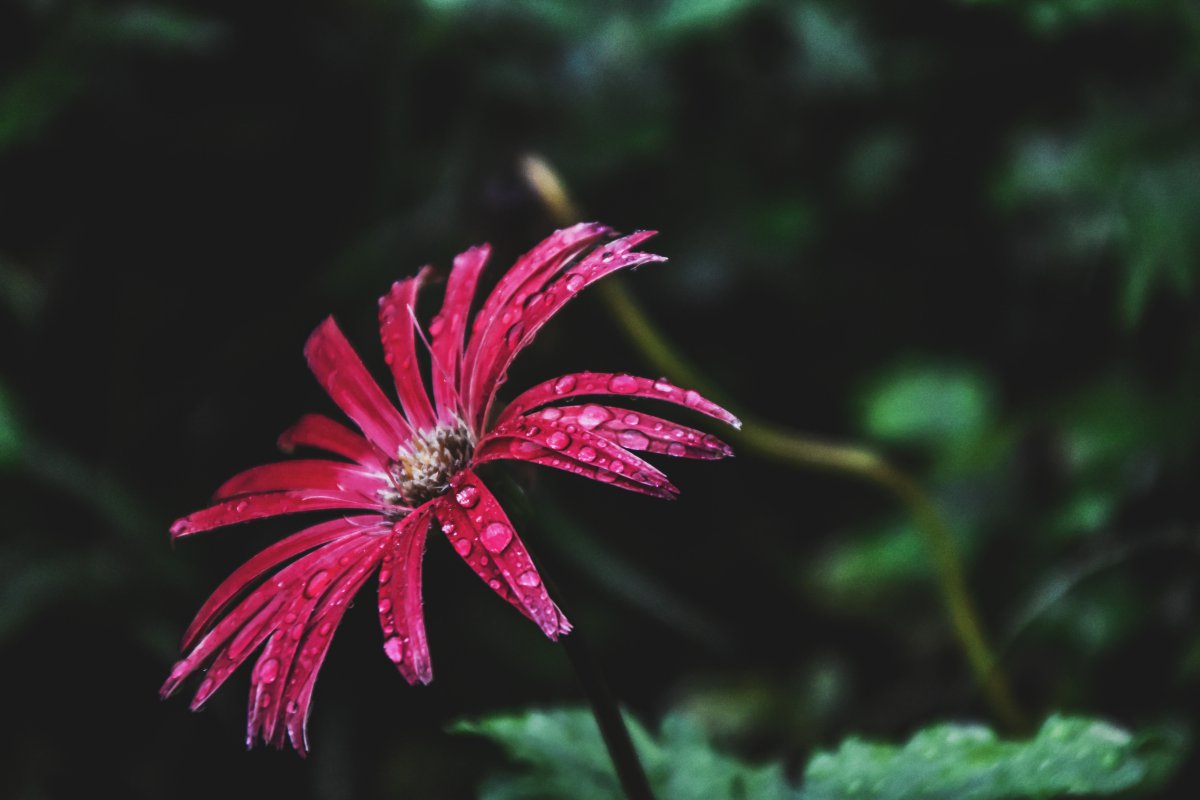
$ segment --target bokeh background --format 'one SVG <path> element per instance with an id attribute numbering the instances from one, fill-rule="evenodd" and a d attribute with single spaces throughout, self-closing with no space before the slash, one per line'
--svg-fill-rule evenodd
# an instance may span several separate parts
<path id="1" fill-rule="evenodd" d="M 1096 715 L 1132 729 L 1194 722 L 1200 676 L 1198 519 L 1200 339 L 1196 286 L 1200 238 L 1200 10 L 1184 0 L 947 0 L 912 3 L 745 0 L 578 2 L 471 0 L 299 2 L 11 0 L 0 6 L 0 506 L 0 795 L 8 798 L 282 796 L 301 798 L 467 797 L 506 760 L 493 744 L 445 732 L 457 718 L 583 701 L 563 653 L 489 592 L 433 537 L 426 560 L 427 621 L 437 680 L 409 688 L 382 655 L 372 600 L 348 613 L 315 695 L 311 759 L 243 746 L 246 677 L 234 678 L 199 715 L 156 697 L 189 618 L 224 574 L 297 522 L 264 522 L 169 545 L 166 528 L 236 470 L 275 459 L 274 437 L 304 412 L 334 410 L 303 365 L 302 342 L 332 312 L 378 373 L 374 300 L 396 279 L 484 240 L 496 247 L 493 275 L 555 226 L 517 166 L 531 152 L 552 163 L 586 215 L 625 230 L 654 227 L 667 262 L 625 277 L 624 285 L 666 336 L 738 407 L 799 432 L 873 449 L 921 482 L 952 528 L 981 619 L 1022 708 L 1034 721 L 1055 710 Z M 652 727 L 670 710 L 688 714 L 724 751 L 798 770 L 810 752 L 853 732 L 894 741 L 935 720 L 994 721 L 948 625 L 928 550 L 904 505 L 860 476 L 801 469 L 747 449 L 731 462 L 666 464 L 684 496 L 670 505 L 559 475 L 506 470 L 526 487 L 522 529 L 630 710 Z M 519 360 L 510 387 L 579 368 L 657 373 L 597 296 L 584 295 Z M 1187 760 L 1161 795 L 1178 796 L 1198 775 Z"/>

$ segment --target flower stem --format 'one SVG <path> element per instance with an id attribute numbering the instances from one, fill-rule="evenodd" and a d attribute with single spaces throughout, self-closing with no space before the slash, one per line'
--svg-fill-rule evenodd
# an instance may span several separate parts
<path id="1" fill-rule="evenodd" d="M 653 800 L 654 796 L 615 697 L 599 668 L 597 663 L 580 631 L 576 629 L 559 640 L 566 651 L 569 660 L 588 696 L 593 715 L 599 728 L 623 790 L 628 800 Z"/>
<path id="2" fill-rule="evenodd" d="M 598 285 L 600 296 L 631 342 L 651 364 L 680 384 L 689 386 L 730 408 L 743 422 L 743 429 L 729 436 L 738 447 L 784 464 L 835 473 L 870 482 L 890 492 L 907 508 L 923 538 L 934 565 L 940 595 L 958 644 L 995 717 L 1012 730 L 1025 728 L 1025 719 L 1012 694 L 1008 682 L 985 637 L 976 607 L 967 587 L 965 573 L 948 523 L 918 481 L 869 448 L 821 440 L 758 418 L 742 410 L 674 348 L 638 306 L 615 275 Z M 558 224 L 571 224 L 581 218 L 555 171 L 542 159 L 528 155 L 521 164 L 523 174 Z"/>

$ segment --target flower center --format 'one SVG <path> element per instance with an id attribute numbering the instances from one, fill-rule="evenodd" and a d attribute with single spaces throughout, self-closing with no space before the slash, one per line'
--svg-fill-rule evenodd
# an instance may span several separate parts
<path id="1" fill-rule="evenodd" d="M 452 426 L 439 426 L 429 430 L 417 432 L 409 441 L 406 449 L 402 449 L 389 468 L 395 491 L 385 492 L 385 501 L 395 504 L 415 507 L 449 490 L 451 477 L 468 464 L 474 445 L 473 439 L 465 424 L 459 423 Z"/>

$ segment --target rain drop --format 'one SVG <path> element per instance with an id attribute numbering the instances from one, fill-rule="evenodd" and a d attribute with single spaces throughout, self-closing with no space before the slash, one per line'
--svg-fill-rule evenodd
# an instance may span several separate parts
<path id="1" fill-rule="evenodd" d="M 606 250 L 602 253 L 601 260 L 602 262 L 606 263 L 610 262 L 613 258 L 615 254 L 610 251 Z"/>
<path id="2" fill-rule="evenodd" d="M 646 449 L 649 444 L 649 440 L 647 436 L 636 430 L 622 430 L 617 435 L 617 440 L 620 445 L 629 449 L 641 450 Z"/>
<path id="3" fill-rule="evenodd" d="M 585 462 L 590 462 L 594 461 L 597 455 L 596 451 L 591 447 L 585 446 L 580 449 L 576 455 L 579 460 Z"/>
<path id="4" fill-rule="evenodd" d="M 620 374 L 611 378 L 608 385 L 610 390 L 616 393 L 623 394 L 627 394 L 635 392 L 638 387 L 637 379 L 627 374 Z"/>
<path id="5" fill-rule="evenodd" d="M 588 430 L 592 430 L 601 424 L 611 419 L 611 413 L 602 406 L 594 404 L 590 404 L 583 407 L 578 418 L 579 424 Z"/>
<path id="6" fill-rule="evenodd" d="M 687 451 L 685 446 L 677 442 L 671 442 L 666 449 L 667 454 L 672 456 L 679 457 L 684 456 Z"/>
<path id="7" fill-rule="evenodd" d="M 279 672 L 279 661 L 275 658 L 269 658 L 259 665 L 257 671 L 257 677 L 260 682 L 266 684 L 272 683 L 277 679 Z"/>
<path id="8" fill-rule="evenodd" d="M 543 410 L 540 415 L 543 420 L 550 421 L 558 420 L 562 415 L 561 409 L 553 407 L 550 407 Z"/>
<path id="9" fill-rule="evenodd" d="M 521 339 L 524 334 L 525 328 L 523 322 L 518 322 L 509 328 L 505 335 L 506 342 L 510 348 L 516 348 L 520 343 Z"/>
<path id="10" fill-rule="evenodd" d="M 328 636 L 334 627 L 332 622 L 326 621 L 328 622 L 323 623 L 318 630 L 319 635 L 324 636 Z"/>
<path id="11" fill-rule="evenodd" d="M 494 522 L 487 525 L 479 537 L 484 547 L 492 553 L 501 553 L 512 540 L 513 534 L 512 528 L 502 522 Z"/>
<path id="12" fill-rule="evenodd" d="M 473 548 L 471 541 L 465 538 L 459 538 L 454 542 L 453 546 L 456 551 L 461 557 L 465 558 L 469 556 Z"/>
<path id="13" fill-rule="evenodd" d="M 455 498 L 458 504 L 464 508 L 472 508 L 477 504 L 479 497 L 479 490 L 472 484 L 466 484 L 457 491 Z"/>
<path id="14" fill-rule="evenodd" d="M 440 314 L 433 318 L 428 327 L 429 332 L 432 337 L 438 337 L 444 328 L 445 323 L 443 316 Z"/>
<path id="15" fill-rule="evenodd" d="M 674 388 L 665 378 L 661 378 L 654 383 L 654 387 L 657 391 L 665 393 L 671 392 Z"/>
<path id="16" fill-rule="evenodd" d="M 260 699 L 259 704 L 261 708 L 265 708 L 269 707 L 271 703 L 271 699 L 270 695 L 264 694 Z"/>
<path id="17" fill-rule="evenodd" d="M 541 582 L 540 576 L 533 570 L 529 570 L 518 575 L 516 581 L 519 585 L 530 588 L 539 586 Z"/>
<path id="18" fill-rule="evenodd" d="M 329 582 L 330 577 L 327 570 L 319 570 L 310 577 L 304 588 L 304 595 L 309 598 L 314 598 L 324 589 Z"/>
<path id="19" fill-rule="evenodd" d="M 576 377 L 573 375 L 565 375 L 556 380 L 553 386 L 555 393 L 562 394 L 572 391 L 576 385 Z"/>
<path id="20" fill-rule="evenodd" d="M 380 614 L 387 614 L 392 608 L 392 600 L 384 596 L 378 603 L 378 610 Z"/>
<path id="21" fill-rule="evenodd" d="M 393 636 L 384 643 L 384 651 L 387 657 L 394 663 L 402 663 L 404 655 L 404 648 L 403 643 L 399 637 Z"/>
<path id="22" fill-rule="evenodd" d="M 640 419 L 637 414 L 631 413 L 627 413 L 623 418 L 624 423 L 628 425 L 636 425 L 639 423 Z"/>
<path id="23" fill-rule="evenodd" d="M 577 273 L 568 274 L 565 284 L 568 291 L 572 292 L 576 292 L 583 288 L 585 281 L 584 276 Z"/>
<path id="24" fill-rule="evenodd" d="M 561 431 L 554 431 L 546 438 L 546 445 L 555 450 L 561 450 L 567 447 L 571 441 L 570 437 L 565 433 Z"/>

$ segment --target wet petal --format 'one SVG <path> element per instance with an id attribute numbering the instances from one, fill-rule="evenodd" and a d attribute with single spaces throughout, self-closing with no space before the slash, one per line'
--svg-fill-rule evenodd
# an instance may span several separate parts
<path id="1" fill-rule="evenodd" d="M 400 403 L 413 430 L 428 430 L 435 426 L 434 415 L 416 357 L 416 325 L 414 314 L 419 289 L 432 270 L 426 266 L 414 277 L 394 283 L 389 293 L 380 299 L 379 317 L 381 337 L 386 361 L 392 373 Z"/>
<path id="2" fill-rule="evenodd" d="M 258 466 L 237 474 L 218 489 L 214 496 L 214 500 L 223 500 L 242 495 L 281 491 L 353 492 L 370 502 L 378 501 L 378 491 L 387 489 L 389 485 L 385 475 L 335 461 L 299 459 Z"/>
<path id="3" fill-rule="evenodd" d="M 290 454 L 298 446 L 313 447 L 346 457 L 363 465 L 383 469 L 385 458 L 381 452 L 363 437 L 337 422 L 322 415 L 310 414 L 304 416 L 292 427 L 279 436 L 278 445 L 283 451 Z"/>
<path id="4" fill-rule="evenodd" d="M 646 398 L 663 401 L 689 408 L 739 428 L 742 424 L 734 415 L 703 397 L 693 390 L 678 387 L 661 378 L 657 380 L 620 373 L 579 372 L 566 374 L 543 382 L 522 393 L 511 402 L 498 417 L 497 423 L 503 423 L 534 408 L 573 397 L 591 395 L 609 395 Z"/>
<path id="5" fill-rule="evenodd" d="M 440 423 L 449 424 L 467 415 L 459 394 L 467 322 L 479 277 L 490 255 L 490 246 L 485 244 L 467 250 L 456 257 L 447 285 L 441 310 L 429 325 L 432 342 L 434 398 Z"/>
<path id="6" fill-rule="evenodd" d="M 521 318 L 541 297 L 541 290 L 566 264 L 611 233 L 611 229 L 596 223 L 581 223 L 574 226 L 556 231 L 525 254 L 505 273 L 485 301 L 475 319 L 463 366 L 461 390 L 467 409 L 467 422 L 476 431 L 483 420 L 483 410 L 499 382 L 495 377 L 485 382 L 484 373 L 489 372 L 516 326 L 524 327 Z"/>
<path id="7" fill-rule="evenodd" d="M 379 564 L 388 542 L 388 536 L 378 536 L 359 554 L 353 568 L 345 574 L 320 601 L 304 635 L 281 698 L 281 721 L 294 748 L 303 756 L 307 754 L 307 724 L 311 703 L 312 693 L 319 670 L 327 653 L 333 636 L 352 598 Z M 281 738 L 284 728 L 280 728 L 276 735 Z"/>
<path id="8" fill-rule="evenodd" d="M 511 459 L 528 461 L 557 468 L 606 483 L 659 497 L 670 498 L 679 492 L 661 471 L 615 442 L 575 424 L 562 424 L 560 420 L 540 419 L 530 423 L 523 419 L 496 426 L 477 446 L 474 464 L 497 459 Z"/>
<path id="9" fill-rule="evenodd" d="M 169 530 L 174 539 L 217 528 L 243 522 L 291 513 L 335 509 L 357 509 L 383 512 L 393 508 L 378 501 L 368 501 L 354 493 L 323 490 L 306 490 L 254 494 L 224 501 L 175 521 Z"/>
<path id="10" fill-rule="evenodd" d="M 541 578 L 526 549 L 498 501 L 471 470 L 464 470 L 453 478 L 451 493 L 434 508 L 443 530 L 460 556 L 497 594 L 520 609 L 552 639 L 570 630 L 570 624 L 548 595 Z"/>
<path id="11" fill-rule="evenodd" d="M 340 538 L 357 535 L 386 525 L 386 521 L 381 517 L 374 515 L 360 516 L 334 520 L 310 527 L 276 542 L 257 554 L 232 573 L 215 589 L 204 603 L 184 635 L 182 648 L 187 649 L 193 644 L 197 635 L 228 605 L 231 600 L 248 588 L 250 584 L 268 570 L 302 553 Z"/>
<path id="12" fill-rule="evenodd" d="M 598 404 L 573 406 L 550 406 L 518 418 L 528 424 L 538 424 L 548 419 L 556 421 L 561 425 L 577 425 L 633 451 L 645 451 L 677 457 L 710 460 L 733 456 L 733 449 L 715 436 L 644 412 Z"/>
<path id="13" fill-rule="evenodd" d="M 380 576 L 378 609 L 384 637 L 384 652 L 410 684 L 431 682 L 433 675 L 423 619 L 421 588 L 422 563 L 426 536 L 433 513 L 433 503 L 427 503 L 397 523 L 390 538 L 389 547 L 384 551 Z"/>
<path id="14" fill-rule="evenodd" d="M 325 390 L 344 413 L 356 423 L 368 440 L 390 456 L 396 454 L 409 437 L 410 429 L 401 415 L 387 399 L 331 317 L 328 317 L 313 333 L 306 344 L 305 354 L 311 369 Z"/>

